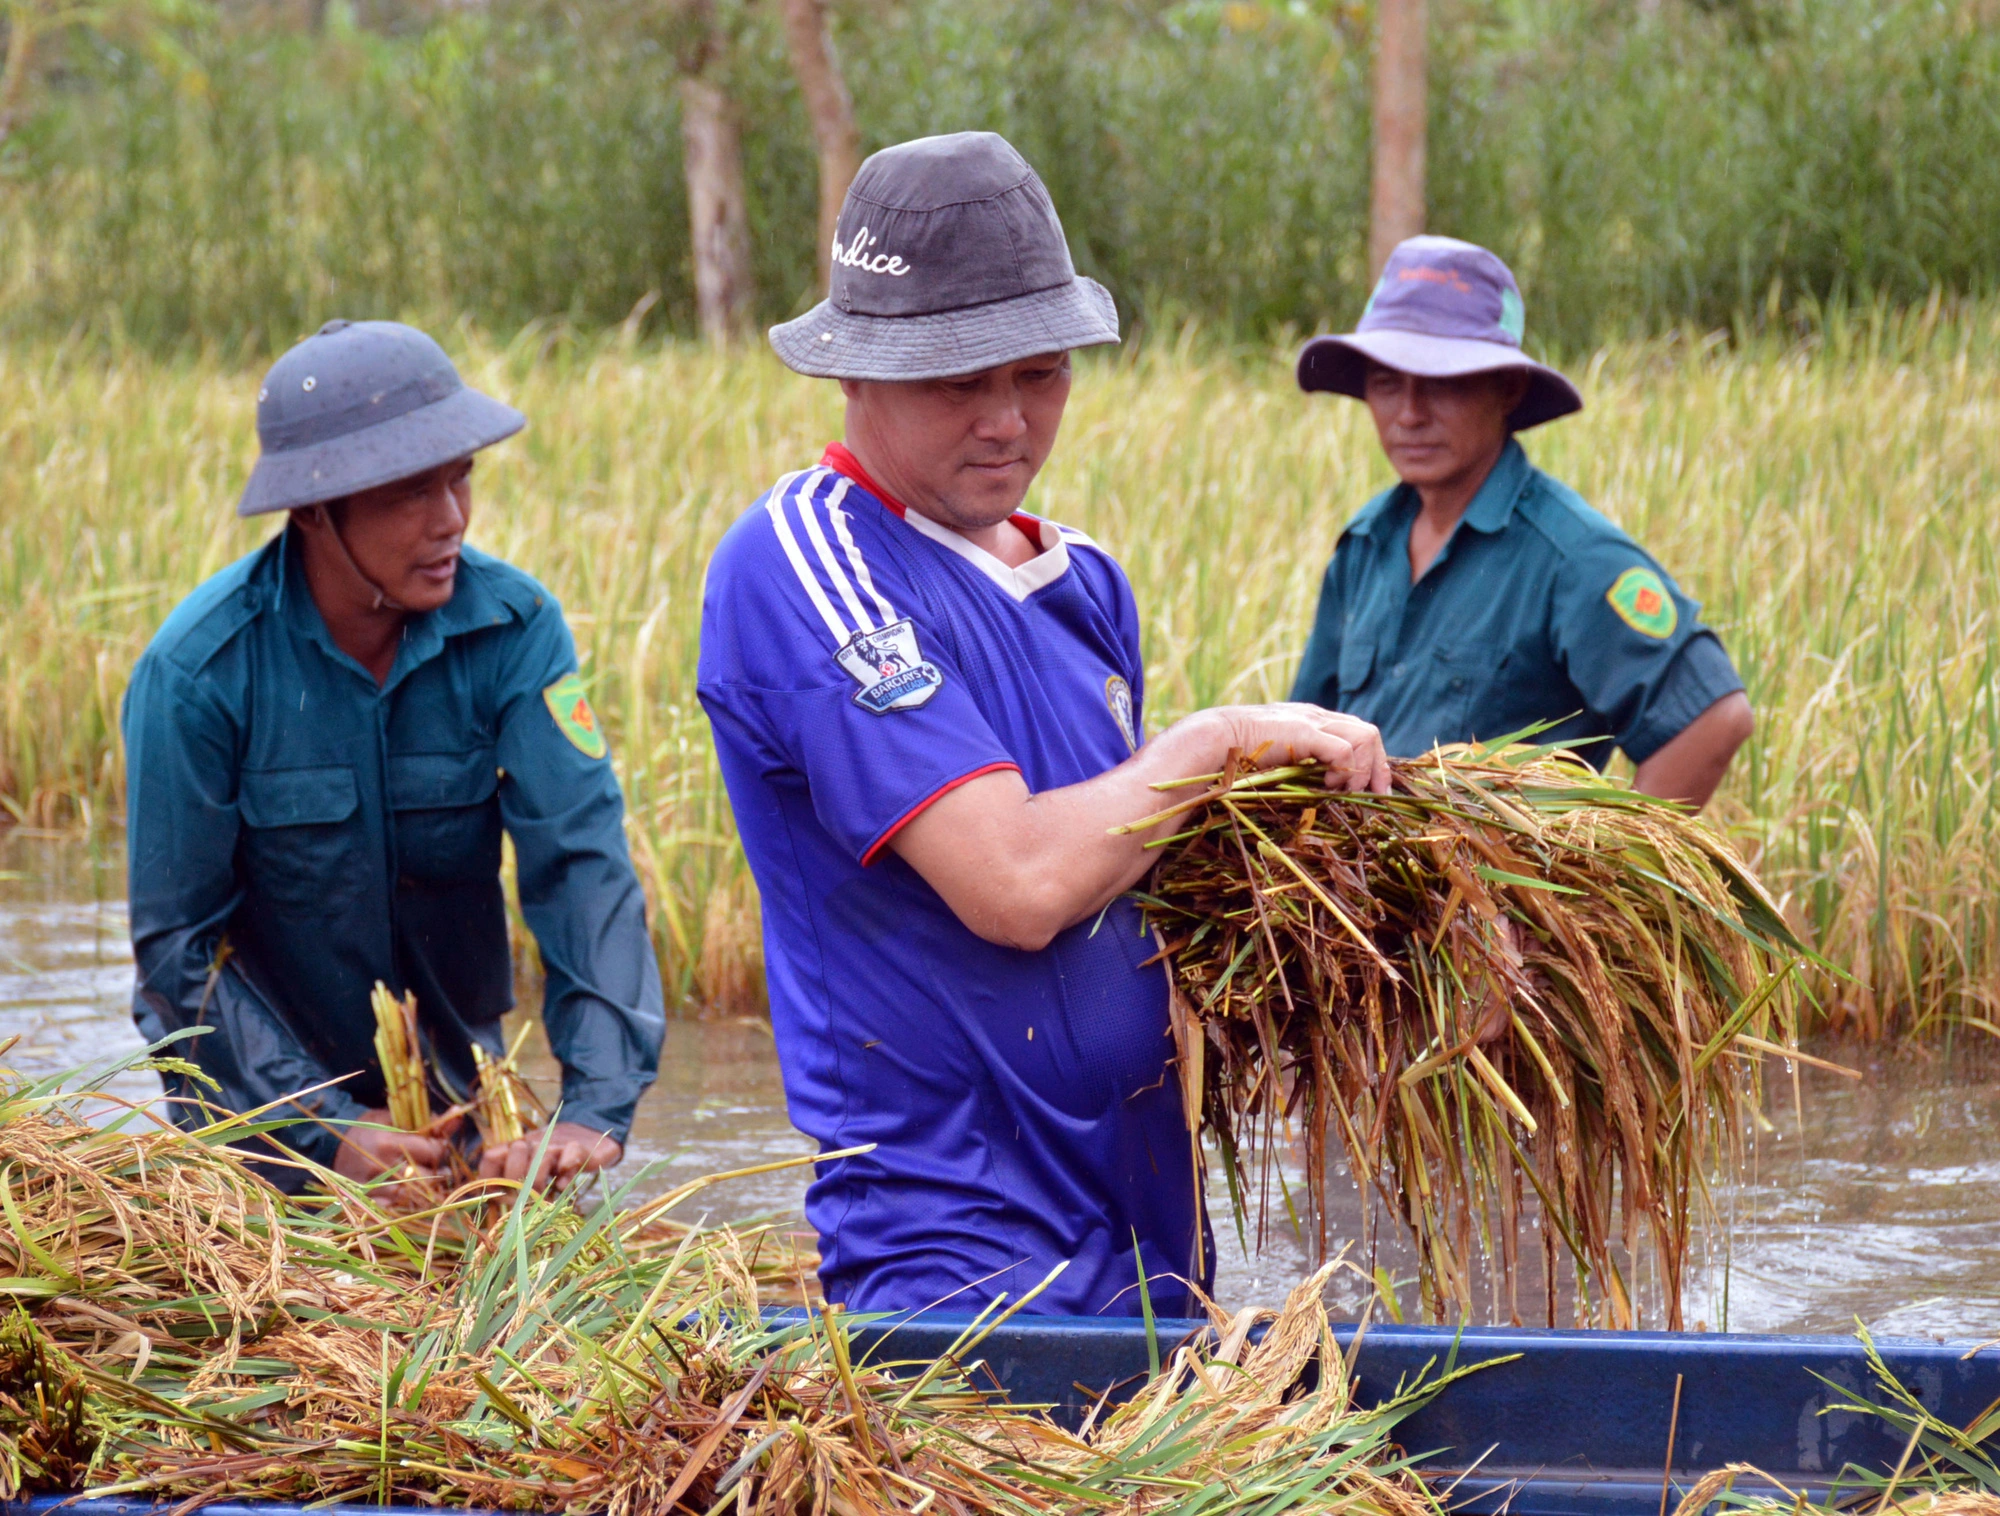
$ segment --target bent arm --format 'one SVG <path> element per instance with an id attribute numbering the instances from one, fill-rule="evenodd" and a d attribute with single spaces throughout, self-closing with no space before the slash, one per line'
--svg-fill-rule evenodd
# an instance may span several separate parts
<path id="1" fill-rule="evenodd" d="M 623 796 L 605 748 L 588 751 L 557 725 L 542 692 L 577 666 L 568 632 L 552 600 L 538 617 L 508 677 L 509 696 L 499 724 L 498 760 L 507 777 L 500 790 L 503 823 L 514 844 L 521 909 L 538 946 L 546 974 L 542 1016 L 552 1052 L 563 1067 L 561 1120 L 609 1136 L 622 1149 L 639 1099 L 655 1078 L 665 1029 L 663 990 L 646 922 L 644 897 L 625 844 Z"/>
<path id="2" fill-rule="evenodd" d="M 1154 784 L 1222 771 L 1232 747 L 1261 768 L 1296 762 L 1323 764 L 1332 788 L 1387 792 L 1390 771 L 1377 731 L 1366 722 L 1309 705 L 1284 704 L 1207 710 L 1179 722 L 1116 768 L 1082 783 L 1033 795 L 1016 770 L 984 775 L 947 792 L 894 835 L 889 846 L 935 889 L 967 928 L 987 941 L 1025 950 L 1039 950 L 1065 928 L 1092 916 L 1143 877 L 1155 860 L 1144 844 L 1173 825 L 1164 821 L 1142 832 L 1113 836 L 1112 829 L 1158 813 L 1188 795 L 1154 789 Z"/>
<path id="3" fill-rule="evenodd" d="M 1648 794 L 1685 802 L 1698 811 L 1707 804 L 1722 780 L 1733 757 L 1754 730 L 1754 713 L 1746 695 L 1740 690 L 1719 698 L 1691 723 L 1637 767 L 1634 787 Z"/>

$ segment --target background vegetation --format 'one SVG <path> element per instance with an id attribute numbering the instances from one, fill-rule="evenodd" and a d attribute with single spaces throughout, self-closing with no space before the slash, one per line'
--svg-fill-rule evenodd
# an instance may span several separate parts
<path id="1" fill-rule="evenodd" d="M 648 334 L 692 329 L 692 294 L 670 4 L 640 0 L 326 3 L 317 33 L 284 0 L 142 0 L 149 19 L 45 39 L 34 108 L 0 146 L 0 333 L 90 332 L 163 350 L 189 344 L 271 353 L 332 315 L 395 315 L 510 334 L 532 321 L 612 328 L 649 298 Z M 1560 349 L 1833 299 L 1990 291 L 2000 270 L 2000 34 L 1991 0 L 1432 0 L 1431 226 L 1492 245 L 1513 262 L 1527 288 L 1531 337 Z M 1370 11 L 1362 0 L 834 0 L 834 32 L 867 148 L 933 130 L 988 126 L 1008 134 L 1048 178 L 1083 265 L 1115 289 L 1128 313 L 1170 330 L 1187 318 L 1253 340 L 1353 315 L 1365 295 Z M 730 91 L 741 109 L 758 306 L 766 319 L 794 313 L 812 298 L 816 183 L 811 141 L 769 0 L 719 0 Z"/>
<path id="2" fill-rule="evenodd" d="M 1577 370 L 1591 408 L 1527 438 L 1529 451 L 1644 540 L 1701 601 L 1742 667 L 1761 721 L 1717 805 L 1796 920 L 1853 978 L 1818 983 L 1835 1023 L 1865 1032 L 1992 1020 L 2000 985 L 2000 556 L 1989 523 L 2000 485 L 1999 303 L 1824 314 L 1806 338 L 1677 336 L 1610 346 Z M 632 805 L 631 832 L 670 985 L 710 1003 L 751 1004 L 760 992 L 754 903 L 692 688 L 702 573 L 715 540 L 764 483 L 813 456 L 839 425 L 837 390 L 789 375 L 768 358 L 529 333 L 506 345 L 454 337 L 467 377 L 527 410 L 529 430 L 481 460 L 473 540 L 532 569 L 562 597 Z M 116 814 L 123 800 L 115 715 L 128 668 L 174 601 L 272 529 L 230 512 L 252 457 L 256 365 L 55 343 L 16 343 L 0 353 L 0 806 L 39 825 Z M 1361 407 L 1295 391 L 1283 351 L 1215 355 L 1190 339 L 1085 363 L 1060 445 L 1029 505 L 1088 530 L 1126 563 L 1143 612 L 1151 727 L 1204 704 L 1284 691 L 1337 527 L 1387 476 Z"/>

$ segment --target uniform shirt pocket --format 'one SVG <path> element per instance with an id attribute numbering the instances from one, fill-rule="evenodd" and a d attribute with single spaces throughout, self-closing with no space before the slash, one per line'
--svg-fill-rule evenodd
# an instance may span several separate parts
<path id="1" fill-rule="evenodd" d="M 1372 675 L 1376 652 L 1375 643 L 1370 639 L 1349 637 L 1342 642 L 1338 664 L 1338 692 L 1342 699 L 1366 688 Z"/>
<path id="2" fill-rule="evenodd" d="M 249 894 L 282 910 L 319 912 L 353 898 L 360 886 L 358 789 L 353 768 L 344 764 L 278 770 L 244 771 L 239 784 L 239 809 L 244 825 L 241 849 Z"/>
<path id="3" fill-rule="evenodd" d="M 1435 743 L 1475 742 L 1500 733 L 1477 730 L 1472 710 L 1480 703 L 1492 674 L 1492 659 L 1466 649 L 1449 647 L 1433 647 L 1431 668 L 1424 677 L 1433 713 Z"/>
<path id="4" fill-rule="evenodd" d="M 501 825 L 497 800 L 498 776 L 494 746 L 489 745 L 457 752 L 390 754 L 387 769 L 389 804 L 394 815 L 398 873 L 415 880 L 442 882 L 497 877 L 501 859 Z"/>

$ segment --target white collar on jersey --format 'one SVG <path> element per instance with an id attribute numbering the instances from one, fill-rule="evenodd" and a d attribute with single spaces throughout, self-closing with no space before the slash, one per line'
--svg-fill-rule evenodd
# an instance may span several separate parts
<path id="1" fill-rule="evenodd" d="M 1068 545 L 1061 530 L 1053 522 L 1020 516 L 1014 518 L 1018 525 L 1024 519 L 1033 521 L 1038 529 L 1041 553 L 1016 569 L 958 533 L 913 510 L 899 516 L 908 526 L 966 560 L 1017 602 L 1024 602 L 1030 595 L 1060 578 L 1069 567 Z"/>

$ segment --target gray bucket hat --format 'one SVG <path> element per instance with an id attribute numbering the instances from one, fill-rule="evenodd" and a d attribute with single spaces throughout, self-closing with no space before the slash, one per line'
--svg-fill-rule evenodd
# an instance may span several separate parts
<path id="1" fill-rule="evenodd" d="M 1115 303 L 1101 284 L 1076 274 L 1058 216 L 1044 185 L 1020 154 L 996 133 L 970 132 L 914 140 L 877 152 L 863 163 L 845 198 L 834 238 L 829 298 L 798 319 L 770 328 L 769 340 L 781 359 L 796 372 L 817 377 L 912 381 L 969 374 L 1031 356 L 1120 341 Z"/>
<path id="2" fill-rule="evenodd" d="M 257 423 L 261 452 L 236 511 L 243 517 L 334 500 L 432 469 L 501 441 L 526 425 L 522 413 L 465 386 L 443 349 L 425 333 L 396 322 L 334 320 L 291 349 L 271 367 L 258 394 Z"/>
<path id="3" fill-rule="evenodd" d="M 1316 337 L 1300 353 L 1296 375 L 1301 388 L 1364 397 L 1368 360 L 1405 373 L 1436 378 L 1502 370 L 1522 370 L 1531 377 L 1528 392 L 1507 420 L 1515 432 L 1582 410 L 1583 400 L 1573 384 L 1558 371 L 1529 359 L 1521 348 L 1525 322 L 1524 306 L 1514 276 L 1500 257 L 1474 244 L 1441 236 L 1418 236 L 1401 242 L 1390 256 L 1354 334 Z"/>

